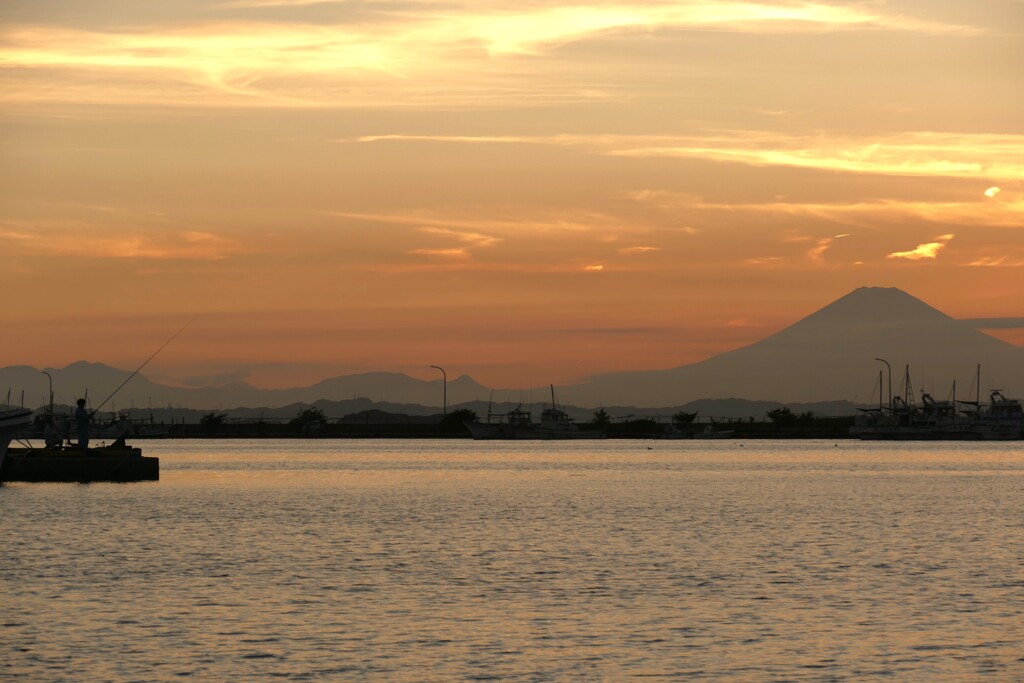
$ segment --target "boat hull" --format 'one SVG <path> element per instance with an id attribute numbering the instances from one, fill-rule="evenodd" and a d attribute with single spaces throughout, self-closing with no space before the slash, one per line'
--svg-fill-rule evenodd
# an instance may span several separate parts
<path id="1" fill-rule="evenodd" d="M 14 409 L 7 409 L 0 411 L 0 468 L 2 468 L 10 442 L 31 424 L 32 416 L 32 410 L 23 408 L 18 408 Z"/>

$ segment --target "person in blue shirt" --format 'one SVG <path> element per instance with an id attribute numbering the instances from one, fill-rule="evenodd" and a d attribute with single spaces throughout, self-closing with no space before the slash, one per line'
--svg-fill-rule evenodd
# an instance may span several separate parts
<path id="1" fill-rule="evenodd" d="M 77 402 L 77 408 L 74 415 L 77 424 L 78 434 L 78 447 L 84 449 L 88 449 L 89 439 L 89 424 L 91 416 L 85 408 L 86 402 L 84 398 L 80 398 Z"/>

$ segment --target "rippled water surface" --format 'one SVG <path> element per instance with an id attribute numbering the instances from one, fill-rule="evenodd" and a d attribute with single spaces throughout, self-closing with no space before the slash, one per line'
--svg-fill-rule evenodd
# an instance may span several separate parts
<path id="1" fill-rule="evenodd" d="M 883 680 L 1024 681 L 1024 455 L 1019 444 L 864 444 L 856 442 L 677 442 L 477 443 L 469 441 L 331 441 L 143 441 L 145 452 L 161 457 L 161 482 L 122 485 L 11 484 L 0 488 L 0 678 L 26 681 L 287 680 L 580 680 L 667 679 L 779 681 Z"/>

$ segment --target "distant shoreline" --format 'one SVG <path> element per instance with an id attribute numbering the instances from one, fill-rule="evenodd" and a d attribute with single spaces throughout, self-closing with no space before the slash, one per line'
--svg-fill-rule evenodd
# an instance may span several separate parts
<path id="1" fill-rule="evenodd" d="M 471 439 L 470 431 L 463 429 L 443 431 L 436 424 L 326 424 L 319 431 L 304 433 L 288 425 L 276 424 L 227 424 L 211 429 L 203 424 L 154 425 L 166 428 L 159 433 L 127 435 L 128 442 L 167 439 L 291 439 L 314 440 L 390 439 Z M 730 432 L 733 439 L 849 439 L 854 417 L 844 418 L 821 418 L 802 425 L 777 425 L 770 422 L 731 422 L 711 426 L 715 432 Z M 674 433 L 668 424 L 645 422 L 630 423 L 614 423 L 606 427 L 607 439 L 617 440 L 703 440 L 698 437 L 708 425 L 704 423 L 692 426 L 678 425 Z"/>

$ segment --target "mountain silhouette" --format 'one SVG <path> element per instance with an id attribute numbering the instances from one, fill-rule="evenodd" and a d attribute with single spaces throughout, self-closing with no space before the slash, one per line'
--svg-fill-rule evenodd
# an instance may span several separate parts
<path id="1" fill-rule="evenodd" d="M 788 327 L 756 343 L 692 364 L 664 370 L 622 372 L 600 375 L 556 389 L 558 402 L 581 407 L 617 406 L 643 408 L 681 406 L 700 399 L 740 399 L 792 403 L 844 400 L 870 404 L 878 401 L 879 357 L 888 361 L 893 369 L 893 393 L 901 393 L 905 366 L 909 365 L 914 391 L 927 390 L 942 399 L 956 379 L 958 399 L 974 395 L 975 367 L 982 365 L 982 395 L 996 387 L 1016 396 L 1024 395 L 1024 349 L 998 340 L 954 319 L 899 289 L 863 286 Z M 267 390 L 242 383 L 196 388 L 172 387 L 154 383 L 138 374 L 104 409 L 176 406 L 210 411 L 242 407 L 275 407 L 362 398 L 378 402 L 441 407 L 442 379 L 423 381 L 399 373 L 373 372 L 331 378 L 307 387 Z M 82 360 L 62 369 L 44 368 L 53 378 L 56 403 L 70 405 L 87 391 L 92 406 L 98 405 L 129 376 L 129 372 Z M 35 407 L 47 403 L 48 380 L 40 370 L 27 366 L 0 368 L 0 391 L 10 387 L 12 403 L 20 403 L 20 392 L 25 391 L 25 405 Z M 464 375 L 447 382 L 449 405 L 487 400 L 492 391 Z M 498 401 L 525 395 L 547 396 L 547 389 L 494 391 Z"/>
<path id="2" fill-rule="evenodd" d="M 312 404 L 318 401 L 348 401 L 359 398 L 380 402 L 406 403 L 441 407 L 443 393 L 442 380 L 419 380 L 400 373 L 372 372 L 327 379 L 311 386 L 285 389 L 262 389 L 240 382 L 217 386 L 191 388 L 160 385 L 138 374 L 103 407 L 104 411 L 129 408 L 174 407 L 209 410 L 243 407 L 277 407 L 295 404 Z M 100 363 L 79 361 L 62 368 L 45 368 L 41 370 L 28 366 L 11 366 L 0 369 L 0 388 L 5 392 L 0 398 L 0 403 L 6 400 L 9 387 L 11 403 L 18 405 L 23 391 L 25 406 L 36 407 L 46 404 L 49 382 L 44 372 L 52 376 L 55 404 L 73 405 L 77 398 L 86 396 L 91 407 L 96 408 L 132 374 Z M 466 375 L 448 381 L 447 392 L 450 405 L 488 398 L 490 391 Z"/>
<path id="3" fill-rule="evenodd" d="M 640 406 L 673 405 L 701 398 L 737 398 L 789 402 L 845 399 L 867 404 L 877 400 L 878 371 L 886 367 L 875 358 L 887 359 L 893 370 L 893 391 L 898 393 L 908 364 L 914 391 L 927 390 L 938 396 L 946 396 L 954 380 L 958 380 L 958 397 L 966 397 L 973 384 L 977 364 L 982 364 L 982 391 L 997 387 L 1018 392 L 1024 385 L 1024 349 L 986 335 L 896 288 L 862 287 L 850 293 L 779 332 L 749 346 L 723 353 L 701 362 L 662 371 L 622 372 L 596 376 L 585 382 L 559 390 L 561 399 L 573 403 L 597 400 Z"/>

